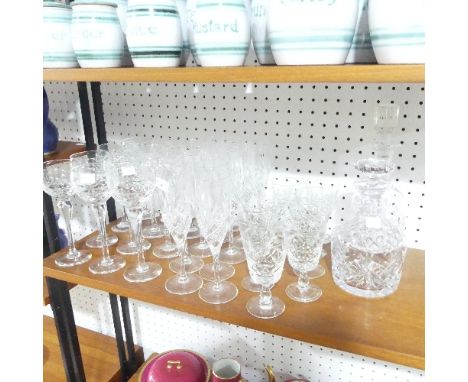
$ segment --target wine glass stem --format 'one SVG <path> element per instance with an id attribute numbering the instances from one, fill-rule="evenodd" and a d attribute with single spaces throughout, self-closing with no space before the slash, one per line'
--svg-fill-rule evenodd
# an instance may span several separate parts
<path id="1" fill-rule="evenodd" d="M 121 221 L 122 222 L 128 222 L 128 217 L 127 212 L 125 207 L 123 207 L 123 217 Z"/>
<path id="2" fill-rule="evenodd" d="M 263 284 L 260 293 L 260 306 L 266 307 L 270 307 L 272 304 L 272 298 L 271 289 L 269 286 L 265 286 Z"/>
<path id="3" fill-rule="evenodd" d="M 57 206 L 61 215 L 63 216 L 65 221 L 68 241 L 68 256 L 73 256 L 76 251 L 75 244 L 71 227 L 71 221 L 73 209 L 73 204 L 69 201 L 60 201 L 57 202 Z"/>
<path id="4" fill-rule="evenodd" d="M 143 271 L 146 265 L 142 243 L 142 228 L 143 208 L 133 208 L 128 210 L 128 216 L 131 227 L 130 230 L 131 233 L 133 230 L 133 238 L 137 246 L 137 269 Z"/>
<path id="5" fill-rule="evenodd" d="M 106 221 L 106 217 L 107 209 L 105 204 L 101 204 L 96 206 L 96 207 L 98 218 L 100 232 L 102 239 L 102 245 L 101 249 L 103 260 L 104 263 L 108 263 L 111 261 L 108 247 L 107 242 Z"/>
<path id="6" fill-rule="evenodd" d="M 309 278 L 306 273 L 302 272 L 301 272 L 298 279 L 298 286 L 300 290 L 305 290 L 309 288 Z"/>
<path id="7" fill-rule="evenodd" d="M 217 256 L 213 256 L 213 271 L 214 275 L 215 289 L 219 289 L 220 287 L 219 265 L 219 264 L 219 252 Z"/>
<path id="8" fill-rule="evenodd" d="M 179 253 L 181 265 L 181 270 L 179 274 L 179 280 L 183 281 L 185 280 L 187 276 L 186 267 L 186 262 L 184 258 L 186 254 L 185 249 L 185 243 L 181 244 L 183 245 L 178 245 L 177 248 Z"/>

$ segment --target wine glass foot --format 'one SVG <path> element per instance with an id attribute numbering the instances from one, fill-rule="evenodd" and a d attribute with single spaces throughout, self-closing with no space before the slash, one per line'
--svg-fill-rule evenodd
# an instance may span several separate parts
<path id="1" fill-rule="evenodd" d="M 162 272 L 162 268 L 159 264 L 147 262 L 141 267 L 137 265 L 133 265 L 126 268 L 124 272 L 124 279 L 130 282 L 145 282 L 157 278 Z"/>
<path id="2" fill-rule="evenodd" d="M 247 259 L 243 250 L 237 247 L 231 246 L 228 247 L 223 249 L 221 249 L 219 260 L 224 263 L 231 264 L 238 264 L 243 262 Z"/>
<path id="3" fill-rule="evenodd" d="M 168 244 L 163 244 L 153 250 L 153 255 L 158 258 L 163 259 L 170 259 L 178 257 L 178 254 L 175 245 L 172 243 Z"/>
<path id="4" fill-rule="evenodd" d="M 136 241 L 130 241 L 120 245 L 116 248 L 116 252 L 117 252 L 122 255 L 134 255 L 138 253 Z M 149 250 L 151 246 L 150 242 L 146 240 L 142 240 L 142 247 L 143 251 L 145 251 Z"/>
<path id="5" fill-rule="evenodd" d="M 193 256 L 201 258 L 206 258 L 211 256 L 211 252 L 207 244 L 202 242 L 202 243 L 198 242 L 198 243 L 188 246 L 188 253 L 192 256 Z"/>
<path id="6" fill-rule="evenodd" d="M 102 248 L 103 244 L 102 239 L 100 235 L 97 236 L 86 241 L 86 245 L 90 248 Z M 107 235 L 107 245 L 110 246 L 116 244 L 118 241 L 118 237 L 115 235 L 109 234 L 111 235 Z"/>
<path id="7" fill-rule="evenodd" d="M 288 297 L 295 301 L 300 302 L 306 303 L 315 301 L 320 298 L 322 294 L 322 290 L 318 287 L 314 285 L 309 284 L 309 287 L 305 289 L 299 287 L 298 283 L 292 283 L 287 286 L 285 290 Z"/>
<path id="8" fill-rule="evenodd" d="M 223 281 L 218 283 L 214 282 L 205 283 L 199 291 L 198 293 L 201 300 L 207 303 L 212 304 L 223 304 L 231 301 L 236 298 L 238 294 L 238 290 L 236 286 L 228 281 Z"/>
<path id="9" fill-rule="evenodd" d="M 72 267 L 78 265 L 83 264 L 87 262 L 92 258 L 92 254 L 88 251 L 86 251 L 80 250 L 82 251 L 75 250 L 71 255 L 68 253 L 58 257 L 55 260 L 55 264 L 60 267 Z"/>
<path id="10" fill-rule="evenodd" d="M 127 222 L 119 222 L 119 223 L 111 227 L 111 230 L 116 233 L 124 233 L 128 231 L 130 227 L 130 224 Z"/>
<path id="11" fill-rule="evenodd" d="M 260 292 L 262 288 L 263 287 L 259 284 L 254 283 L 250 276 L 247 276 L 243 278 L 241 282 L 241 286 L 245 289 L 252 292 Z"/>
<path id="12" fill-rule="evenodd" d="M 269 319 L 277 317 L 282 314 L 285 310 L 285 305 L 283 301 L 279 298 L 273 296 L 272 299 L 271 304 L 267 305 L 263 304 L 260 304 L 260 296 L 256 296 L 251 298 L 247 301 L 246 308 L 249 313 L 250 314 L 255 317 L 263 319 Z"/>
<path id="13" fill-rule="evenodd" d="M 188 274 L 183 277 L 179 275 L 172 276 L 166 281 L 165 286 L 166 291 L 172 294 L 183 295 L 194 293 L 200 289 L 203 285 L 203 281 L 199 275 L 192 273 L 194 274 Z"/>
<path id="14" fill-rule="evenodd" d="M 319 264 L 317 267 L 312 270 L 305 273 L 306 275 L 309 279 L 315 279 L 323 276 L 326 272 L 324 267 Z M 293 272 L 299 277 L 300 275 L 301 274 L 295 271 Z"/>
<path id="15" fill-rule="evenodd" d="M 199 271 L 204 265 L 204 263 L 202 259 L 195 257 L 189 257 L 189 261 L 188 262 L 185 258 L 185 269 L 186 273 L 194 273 Z M 169 263 L 169 269 L 173 272 L 178 274 L 182 273 L 182 261 L 179 257 L 178 259 L 174 260 Z"/>
<path id="16" fill-rule="evenodd" d="M 101 258 L 93 262 L 89 265 L 89 271 L 94 274 L 106 274 L 115 272 L 121 269 L 126 265 L 126 261 L 123 256 L 118 255 L 111 256 L 107 261 Z"/>
<path id="17" fill-rule="evenodd" d="M 218 263 L 218 270 L 217 268 L 218 279 L 222 281 L 226 280 L 232 277 L 235 273 L 235 269 L 232 265 L 224 263 Z M 206 264 L 200 269 L 199 274 L 204 280 L 211 281 L 215 281 L 214 268 L 214 263 L 209 263 L 211 264 Z"/>
<path id="18" fill-rule="evenodd" d="M 142 231 L 142 237 L 145 239 L 156 239 L 164 237 L 164 233 L 160 226 L 158 225 L 153 224 L 153 225 L 146 226 Z"/>

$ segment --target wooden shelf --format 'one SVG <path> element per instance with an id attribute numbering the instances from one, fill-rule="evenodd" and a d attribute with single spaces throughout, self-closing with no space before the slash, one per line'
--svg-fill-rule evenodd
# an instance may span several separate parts
<path id="1" fill-rule="evenodd" d="M 190 67 L 168 68 L 132 68 L 70 69 L 43 69 L 43 81 L 73 81 L 96 82 L 104 81 L 113 82 L 174 82 L 197 83 L 201 82 L 212 83 L 296 83 L 317 82 L 386 83 L 421 83 L 425 81 L 425 65 L 379 65 L 343 65 L 309 66 L 263 66 L 241 67 Z"/>
<path id="2" fill-rule="evenodd" d="M 86 379 L 89 382 L 105 382 L 109 381 L 116 382 L 120 382 L 120 366 L 118 358 L 116 343 L 114 338 L 83 328 L 77 327 L 77 331 Z M 66 378 L 63 366 L 57 334 L 53 318 L 44 316 L 43 321 L 43 380 L 49 382 L 64 382 Z M 139 346 L 135 346 L 138 364 L 142 364 L 144 356 L 142 348 Z"/>
<path id="3" fill-rule="evenodd" d="M 236 274 L 231 280 L 239 287 L 239 296 L 229 303 L 221 305 L 210 305 L 201 301 L 196 294 L 185 296 L 175 296 L 166 292 L 164 286 L 166 279 L 174 274 L 168 270 L 168 260 L 158 260 L 147 252 L 147 260 L 159 262 L 163 267 L 163 273 L 159 278 L 145 283 L 129 283 L 123 279 L 123 270 L 107 275 L 94 275 L 88 271 L 88 264 L 70 268 L 58 268 L 53 261 L 57 254 L 52 255 L 44 260 L 44 275 L 55 278 L 180 311 L 302 341 L 421 369 L 425 368 L 425 353 L 424 348 L 425 328 L 424 251 L 410 249 L 407 255 L 401 283 L 397 292 L 385 299 L 364 299 L 347 294 L 336 286 L 332 280 L 328 255 L 322 262 L 328 271 L 325 276 L 314 281 L 323 289 L 323 295 L 318 301 L 308 304 L 303 304 L 291 301 L 285 294 L 285 287 L 296 278 L 287 264 L 282 278 L 273 290 L 273 294 L 283 299 L 286 304 L 286 310 L 284 314 L 272 320 L 262 320 L 250 316 L 245 309 L 246 300 L 255 295 L 240 288 L 240 280 L 248 273 L 246 263 L 236 265 Z M 94 258 L 100 256 L 99 251 L 93 251 Z M 78 248 L 84 244 L 85 238 L 78 243 Z M 128 263 L 135 261 L 130 257 L 126 257 Z M 111 249 L 111 254 L 115 249 L 115 244 Z M 153 243 L 161 242 L 153 239 Z"/>
<path id="4" fill-rule="evenodd" d="M 63 141 L 59 141 L 58 143 L 56 152 L 52 154 L 43 156 L 43 161 L 68 159 L 72 154 L 85 151 L 87 147 L 83 144 L 74 142 Z"/>

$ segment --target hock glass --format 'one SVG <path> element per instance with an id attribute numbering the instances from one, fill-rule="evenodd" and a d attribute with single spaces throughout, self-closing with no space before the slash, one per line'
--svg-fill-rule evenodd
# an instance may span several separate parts
<path id="1" fill-rule="evenodd" d="M 283 271 L 286 254 L 283 250 L 283 237 L 281 225 L 273 219 L 273 212 L 275 209 L 272 202 L 260 194 L 251 197 L 249 201 L 245 202 L 241 208 L 241 216 L 239 227 L 243 239 L 249 273 L 254 283 L 261 285 L 261 290 L 259 295 L 248 300 L 246 307 L 247 311 L 253 316 L 264 319 L 268 319 L 276 317 L 282 314 L 285 309 L 285 304 L 280 298 L 272 296 L 271 289 L 280 279 Z"/>
<path id="2" fill-rule="evenodd" d="M 124 272 L 124 278 L 130 282 L 145 282 L 156 278 L 162 273 L 162 268 L 159 264 L 145 260 L 142 238 L 142 222 L 144 211 L 144 205 L 152 195 L 156 186 L 155 173 L 155 167 L 152 158 L 147 152 L 141 153 L 138 147 L 127 148 L 123 147 L 122 152 L 115 150 L 108 151 L 104 147 L 102 154 L 110 172 L 113 174 L 116 185 L 113 196 L 126 207 L 131 229 L 135 234 L 135 238 L 137 253 L 137 264 L 127 266 Z"/>
<path id="3" fill-rule="evenodd" d="M 116 185 L 113 183 L 111 175 L 104 166 L 104 162 L 96 150 L 91 150 L 81 153 L 73 154 L 70 156 L 71 164 L 71 173 L 72 183 L 76 190 L 77 196 L 86 203 L 91 204 L 95 209 L 98 217 L 100 233 L 102 238 L 103 245 L 101 248 L 102 257 L 92 262 L 89 266 L 90 272 L 97 274 L 106 274 L 115 272 L 124 267 L 126 263 L 125 259 L 119 255 L 110 256 L 107 242 L 106 221 L 107 210 L 106 206 L 106 202 L 111 196 Z"/>
<path id="4" fill-rule="evenodd" d="M 70 267 L 85 263 L 90 260 L 92 256 L 90 252 L 76 249 L 73 234 L 71 227 L 71 222 L 73 207 L 71 199 L 75 192 L 72 186 L 71 177 L 71 171 L 70 160 L 53 160 L 43 163 L 43 187 L 48 194 L 55 198 L 61 215 L 65 218 L 68 243 L 68 251 L 64 255 L 58 256 L 55 260 L 56 265 L 63 267 Z"/>

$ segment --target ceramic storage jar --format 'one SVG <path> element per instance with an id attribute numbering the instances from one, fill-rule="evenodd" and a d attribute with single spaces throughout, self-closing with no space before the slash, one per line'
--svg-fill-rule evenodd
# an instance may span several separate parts
<path id="1" fill-rule="evenodd" d="M 260 64 L 275 64 L 274 58 L 271 49 L 271 47 L 267 33 L 267 15 L 269 4 L 269 0 L 252 0 L 251 7 L 251 29 L 253 46 L 258 60 Z"/>
<path id="2" fill-rule="evenodd" d="M 369 0 L 369 26 L 372 43 L 376 58 L 379 64 L 421 64 L 425 62 L 425 53 L 424 0 Z"/>
<path id="3" fill-rule="evenodd" d="M 127 39 L 133 62 L 135 67 L 172 67 L 179 66 L 181 58 L 183 42 L 181 24 L 179 14 L 175 0 L 130 0 L 127 13 Z"/>
<path id="4" fill-rule="evenodd" d="M 250 46 L 250 32 L 249 13 L 247 8 L 250 4 L 245 0 L 216 1 L 212 0 L 195 0 L 192 28 L 194 47 L 198 61 L 203 66 L 242 66 L 246 59 Z"/>
<path id="5" fill-rule="evenodd" d="M 76 0 L 72 5 L 73 9 L 72 24 L 72 37 L 73 47 L 79 63 L 81 67 L 88 68 L 111 67 L 118 67 L 122 66 L 122 62 L 124 50 L 124 37 L 118 17 L 116 4 L 111 2 L 107 3 L 81 0 Z"/>
<path id="6" fill-rule="evenodd" d="M 64 68 L 77 67 L 78 63 L 73 49 L 71 33 L 72 10 L 70 6 L 65 4 L 48 1 L 43 1 L 43 68 Z"/>
<path id="7" fill-rule="evenodd" d="M 353 40 L 357 18 L 359 0 L 308 0 L 304 1 L 292 0 L 270 0 L 267 22 L 268 34 L 275 62 L 279 65 L 304 65 L 327 64 L 344 64 Z"/>
<path id="8" fill-rule="evenodd" d="M 373 50 L 370 36 L 368 18 L 368 0 L 359 0 L 359 9 L 353 41 L 346 60 L 346 63 L 377 63 Z"/>

